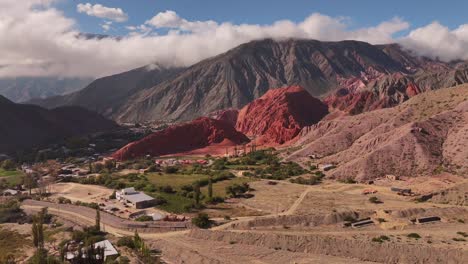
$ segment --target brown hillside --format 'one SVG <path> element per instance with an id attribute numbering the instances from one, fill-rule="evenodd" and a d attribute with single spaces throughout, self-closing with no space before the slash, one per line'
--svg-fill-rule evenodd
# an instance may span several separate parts
<path id="1" fill-rule="evenodd" d="M 345 116 L 329 121 L 323 121 L 302 131 L 303 136 L 296 145 L 302 147 L 287 158 L 293 160 L 310 160 L 307 156 L 315 154 L 322 158 L 316 162 L 323 163 L 338 163 L 337 168 L 328 174 L 334 178 L 355 178 L 361 180 L 376 178 L 389 174 L 404 176 L 425 175 L 431 174 L 442 169 L 460 173 L 468 171 L 468 104 L 468 85 L 464 85 L 454 88 L 448 88 L 422 94 L 414 97 L 407 102 L 397 107 L 373 111 L 354 116 Z"/>

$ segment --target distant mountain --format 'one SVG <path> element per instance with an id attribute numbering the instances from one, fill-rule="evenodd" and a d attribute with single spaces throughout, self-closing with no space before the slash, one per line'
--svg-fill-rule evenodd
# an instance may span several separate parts
<path id="1" fill-rule="evenodd" d="M 77 91 L 87 86 L 94 79 L 88 78 L 67 78 L 45 77 L 20 77 L 18 78 L 0 78 L 0 94 L 15 102 L 25 102 L 35 98 L 45 98 L 53 96 L 62 95 Z"/>
<path id="2" fill-rule="evenodd" d="M 142 68 L 97 80 L 85 89 L 71 95 L 35 102 L 46 107 L 65 105 L 79 105 L 98 112 L 117 121 L 126 122 L 165 120 L 189 120 L 201 116 L 205 116 L 218 110 L 232 108 L 239 109 L 265 93 L 271 88 L 297 85 L 303 87 L 313 96 L 324 98 L 333 108 L 354 114 L 363 111 L 392 106 L 400 103 L 416 93 L 467 82 L 467 69 L 460 63 L 445 63 L 415 56 L 396 45 L 374 45 L 357 41 L 323 42 L 312 40 L 292 40 L 276 41 L 267 39 L 244 44 L 225 53 L 203 61 L 184 69 L 163 69 L 149 70 Z M 348 102 L 356 105 L 348 110 Z"/>
<path id="3" fill-rule="evenodd" d="M 59 141 L 68 137 L 103 131 L 107 131 L 118 127 L 114 122 L 107 119 L 98 114 L 79 107 L 63 107 L 49 110 L 33 105 L 16 104 L 0 95 L 0 153 L 7 153 L 30 148 L 41 145 Z"/>
<path id="4" fill-rule="evenodd" d="M 68 95 L 52 97 L 44 100 L 32 100 L 28 103 L 36 104 L 44 107 L 51 108 L 62 106 L 72 106 L 70 105 L 80 106 L 102 114 L 108 117 L 115 118 L 134 95 L 140 93 L 144 93 L 148 89 L 177 75 L 183 69 L 175 68 L 169 69 L 155 65 L 150 65 L 126 72 L 98 79 L 94 81 L 82 90 Z"/>

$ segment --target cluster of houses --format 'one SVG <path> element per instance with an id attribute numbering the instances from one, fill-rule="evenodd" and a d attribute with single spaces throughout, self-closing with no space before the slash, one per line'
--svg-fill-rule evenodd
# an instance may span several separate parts
<path id="1" fill-rule="evenodd" d="M 109 240 L 103 240 L 92 245 L 95 249 L 100 248 L 100 249 L 104 249 L 104 260 L 105 262 L 108 258 L 112 259 L 116 258 L 119 254 L 115 247 L 113 245 Z M 66 251 L 65 256 L 67 260 L 72 262 L 74 259 L 79 257 L 79 248 L 83 246 L 83 242 L 79 243 L 78 243 L 74 241 L 69 241 L 65 246 Z M 86 257 L 83 252 L 81 258 L 86 258 Z"/>
<path id="2" fill-rule="evenodd" d="M 71 165 L 66 165 L 61 168 L 60 171 L 59 177 L 65 178 L 66 177 L 80 177 L 88 175 L 91 172 L 87 169 L 83 169 L 76 166 L 77 165 L 69 164 Z"/>

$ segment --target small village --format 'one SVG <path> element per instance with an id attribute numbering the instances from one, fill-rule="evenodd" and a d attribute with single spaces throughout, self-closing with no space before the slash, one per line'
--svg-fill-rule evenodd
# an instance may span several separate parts
<path id="1" fill-rule="evenodd" d="M 204 228 L 216 226 L 234 226 L 236 222 L 254 221 L 256 216 L 270 217 L 269 211 L 274 215 L 284 215 L 295 214 L 299 210 L 286 207 L 291 194 L 300 190 L 307 195 L 317 189 L 317 195 L 324 191 L 320 188 L 344 188 L 355 185 L 360 192 L 350 191 L 351 198 L 366 201 L 365 210 L 344 217 L 340 225 L 344 229 L 396 229 L 429 224 L 444 225 L 455 221 L 443 211 L 431 210 L 403 221 L 394 219 L 395 208 L 406 207 L 410 204 L 424 203 L 430 197 L 405 178 L 389 175 L 364 183 L 358 183 L 345 179 L 340 184 L 323 179 L 324 175 L 340 164 L 317 164 L 312 156 L 305 164 L 279 162 L 277 156 L 282 154 L 272 149 L 260 150 L 244 153 L 235 149 L 223 157 L 165 157 L 153 158 L 149 156 L 128 162 L 120 162 L 108 157 L 70 162 L 54 160 L 26 165 L 10 164 L 6 156 L 2 161 L 3 171 L 11 170 L 17 173 L 2 184 L 2 202 L 6 204 L 19 200 L 25 213 L 33 216 L 46 209 L 50 219 L 46 230 L 65 234 L 61 245 L 44 243 L 52 253 L 73 263 L 82 254 L 96 254 L 97 258 L 110 259 L 140 258 L 147 257 L 161 262 L 161 248 L 154 248 L 144 253 L 137 251 L 129 254 L 128 248 L 120 246 L 124 242 L 113 234 L 107 233 L 105 229 L 120 230 L 126 241 L 139 240 L 153 233 L 178 232 L 195 228 Z M 93 231 L 87 226 L 76 228 L 74 219 L 77 214 L 91 224 L 99 219 L 99 233 L 95 223 Z M 265 195 L 272 197 L 280 203 L 275 209 L 260 209 Z M 91 240 L 73 239 L 76 232 L 82 232 L 95 237 Z M 66 239 L 66 230 L 71 230 L 72 239 Z M 304 195 L 297 200 L 307 205 Z M 369 208 L 376 207 L 375 215 L 370 214 Z M 272 190 L 282 185 L 282 190 Z M 446 183 L 452 182 L 448 177 Z"/>

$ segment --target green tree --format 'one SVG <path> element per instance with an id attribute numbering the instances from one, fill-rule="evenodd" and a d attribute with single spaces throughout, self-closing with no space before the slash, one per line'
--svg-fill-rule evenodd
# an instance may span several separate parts
<path id="1" fill-rule="evenodd" d="M 192 223 L 196 226 L 200 228 L 209 228 L 211 225 L 211 221 L 206 213 L 199 213 L 197 216 L 197 217 L 192 218 Z"/>
<path id="2" fill-rule="evenodd" d="M 16 168 L 16 164 L 12 161 L 14 160 L 9 159 L 2 161 L 1 168 L 3 168 L 3 169 L 8 171 L 15 170 Z"/>
<path id="3" fill-rule="evenodd" d="M 200 188 L 199 184 L 195 184 L 194 187 L 194 193 L 195 205 L 198 206 L 200 205 Z"/>
<path id="4" fill-rule="evenodd" d="M 95 228 L 98 231 L 100 231 L 100 219 L 101 221 L 100 214 L 100 210 L 98 207 L 96 210 Z"/>
<path id="5" fill-rule="evenodd" d="M 213 181 L 211 176 L 210 175 L 208 186 L 208 197 L 211 199 L 213 196 Z"/>

